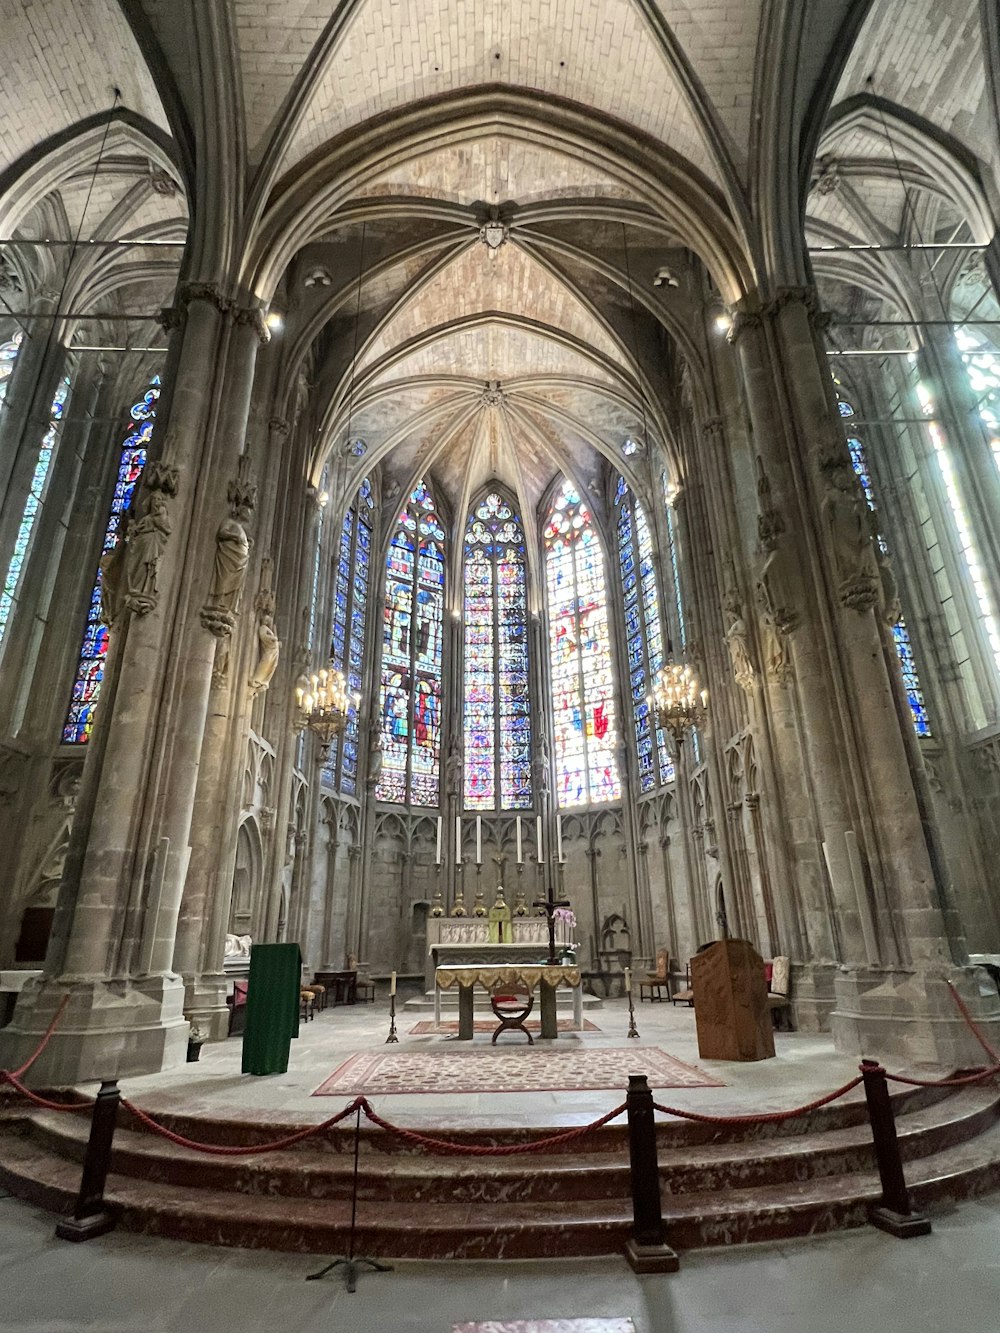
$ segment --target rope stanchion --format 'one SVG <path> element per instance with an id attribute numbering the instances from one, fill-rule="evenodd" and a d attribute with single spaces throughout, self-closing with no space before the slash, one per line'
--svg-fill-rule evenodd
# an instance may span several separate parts
<path id="1" fill-rule="evenodd" d="M 777 1123 L 807 1114 L 842 1097 L 863 1083 L 863 1078 L 859 1075 L 838 1089 L 811 1102 L 789 1110 L 763 1113 L 722 1116 L 700 1113 L 654 1103 L 654 1109 L 670 1116 L 702 1123 L 734 1126 Z"/>
<path id="2" fill-rule="evenodd" d="M 429 1151 L 443 1155 L 486 1156 L 513 1156 L 545 1151 L 552 1147 L 572 1141 L 602 1127 L 625 1112 L 627 1107 L 625 1102 L 592 1123 L 529 1143 L 497 1146 L 462 1144 L 440 1139 L 400 1127 L 378 1115 L 366 1100 L 362 1098 L 362 1109 L 371 1123 L 409 1142 L 419 1145 Z"/>
<path id="3" fill-rule="evenodd" d="M 967 1086 L 982 1083 L 1000 1073 L 1000 1064 L 970 1074 L 935 1080 L 886 1073 L 886 1078 L 890 1081 L 901 1084 L 918 1087 L 956 1087 Z"/>
<path id="4" fill-rule="evenodd" d="M 885 1069 L 877 1061 L 863 1060 L 860 1066 L 864 1085 L 876 1163 L 882 1188 L 882 1197 L 879 1204 L 869 1208 L 869 1219 L 873 1225 L 897 1238 L 909 1238 L 929 1234 L 932 1228 L 929 1219 L 912 1211 L 905 1179 L 896 1130 L 894 1113 L 888 1089 Z"/>
<path id="5" fill-rule="evenodd" d="M 126 1100 L 122 1100 L 122 1106 L 150 1131 L 181 1147 L 210 1155 L 223 1156 L 237 1156 L 256 1155 L 284 1149 L 331 1128 L 364 1106 L 364 1099 L 359 1097 L 347 1107 L 319 1124 L 306 1127 L 282 1138 L 264 1144 L 233 1146 L 205 1143 L 190 1139 L 171 1130 L 157 1121 L 145 1111 Z"/>
<path id="6" fill-rule="evenodd" d="M 104 1193 L 111 1162 L 111 1152 L 121 1095 L 116 1081 L 103 1081 L 93 1105 L 93 1112 L 80 1185 L 72 1217 L 61 1220 L 54 1231 L 58 1238 L 81 1242 L 114 1230 L 117 1222 L 118 1210 L 105 1204 Z"/>

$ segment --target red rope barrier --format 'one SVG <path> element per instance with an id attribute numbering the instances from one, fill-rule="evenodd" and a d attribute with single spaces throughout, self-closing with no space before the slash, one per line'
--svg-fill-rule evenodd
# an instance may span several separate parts
<path id="1" fill-rule="evenodd" d="M 569 1142 L 601 1127 L 625 1112 L 626 1104 L 622 1104 L 592 1123 L 529 1143 L 498 1146 L 462 1144 L 440 1139 L 399 1127 L 379 1116 L 365 1099 L 361 1099 L 361 1108 L 368 1119 L 378 1127 L 433 1152 L 446 1155 L 485 1156 L 512 1156 L 544 1151 L 552 1147 Z"/>
<path id="2" fill-rule="evenodd" d="M 354 1102 L 320 1124 L 308 1126 L 281 1139 L 262 1144 L 242 1146 L 229 1146 L 204 1143 L 187 1138 L 162 1125 L 145 1112 L 123 1098 L 121 1105 L 130 1112 L 148 1129 L 173 1143 L 191 1150 L 219 1156 L 255 1155 L 283 1149 L 330 1128 L 354 1113 L 359 1107 L 364 1105 L 364 1099 L 356 1098 Z"/>
<path id="3" fill-rule="evenodd" d="M 1000 1064 L 969 1075 L 960 1076 L 936 1080 L 922 1079 L 893 1074 L 886 1072 L 887 1080 L 897 1083 L 920 1087 L 959 1087 L 979 1083 L 1000 1073 Z"/>
<path id="4" fill-rule="evenodd" d="M 58 1111 L 78 1111 L 91 1109 L 94 1101 L 83 1101 L 72 1103 L 64 1103 L 51 1101 L 33 1092 L 24 1086 L 16 1074 L 9 1071 L 0 1070 L 0 1084 L 7 1082 L 19 1093 L 26 1097 L 33 1103 L 46 1109 Z"/>
<path id="5" fill-rule="evenodd" d="M 47 1029 L 35 1051 L 23 1065 L 14 1071 L 8 1071 L 0 1070 L 0 1082 L 4 1081 L 3 1076 L 12 1076 L 16 1079 L 20 1079 L 38 1059 L 47 1046 L 62 1015 L 70 998 L 67 993 L 63 998 Z"/>
<path id="6" fill-rule="evenodd" d="M 859 1076 L 840 1088 L 805 1105 L 785 1111 L 729 1116 L 716 1116 L 665 1106 L 654 1102 L 654 1109 L 668 1115 L 701 1123 L 727 1125 L 742 1125 L 776 1123 L 804 1115 L 836 1100 L 860 1085 L 864 1080 Z"/>
<path id="7" fill-rule="evenodd" d="M 1000 1053 L 991 1046 L 972 1018 L 966 1005 L 954 984 L 950 979 L 946 979 L 954 999 L 966 1023 L 979 1043 L 991 1058 L 995 1065 L 1000 1066 Z"/>

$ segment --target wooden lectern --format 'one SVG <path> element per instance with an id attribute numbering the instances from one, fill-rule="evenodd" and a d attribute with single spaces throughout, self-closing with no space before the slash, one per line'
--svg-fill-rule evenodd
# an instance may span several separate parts
<path id="1" fill-rule="evenodd" d="M 755 1061 L 775 1057 L 773 1029 L 768 1006 L 763 961 L 750 943 L 744 940 L 725 940 L 716 942 L 691 958 L 691 973 L 699 1051 L 701 1058 L 738 1061 Z"/>

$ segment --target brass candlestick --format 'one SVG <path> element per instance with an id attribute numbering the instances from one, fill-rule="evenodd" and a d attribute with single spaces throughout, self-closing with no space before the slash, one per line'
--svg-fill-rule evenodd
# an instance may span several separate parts
<path id="1" fill-rule="evenodd" d="M 433 896 L 433 900 L 430 914 L 432 917 L 439 918 L 444 916 L 444 911 L 443 896 L 441 878 L 441 871 L 442 867 L 439 863 L 437 866 L 437 885 Z"/>
<path id="2" fill-rule="evenodd" d="M 639 1034 L 635 1023 L 635 1016 L 631 986 L 629 986 L 627 992 L 629 1011 L 629 1026 L 627 1034 L 627 1038 L 639 1038 Z"/>
<path id="3" fill-rule="evenodd" d="M 395 1013 L 395 992 L 390 993 L 390 1026 L 389 1033 L 384 1044 L 398 1044 L 398 1037 L 396 1032 Z"/>

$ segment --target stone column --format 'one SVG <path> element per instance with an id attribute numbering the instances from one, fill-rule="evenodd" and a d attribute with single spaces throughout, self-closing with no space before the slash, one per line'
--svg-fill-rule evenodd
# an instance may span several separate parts
<path id="1" fill-rule="evenodd" d="M 64 1082 L 156 1071 L 183 1059 L 187 1033 L 181 980 L 170 971 L 176 923 L 186 868 L 198 763 L 214 658 L 214 640 L 198 614 L 226 591 L 213 557 L 219 537 L 219 477 L 231 477 L 242 436 L 220 438 L 218 404 L 245 392 L 253 371 L 256 341 L 230 343 L 229 304 L 212 285 L 198 284 L 183 290 L 173 340 L 180 344 L 155 440 L 159 456 L 147 463 L 122 569 L 116 578 L 113 643 L 87 773 L 60 896 L 61 924 L 40 983 L 24 991 L 0 1046 L 0 1063 L 15 1063 L 33 1047 L 65 995 L 71 999 L 56 1034 L 33 1073 L 38 1080 Z"/>
<path id="2" fill-rule="evenodd" d="M 795 685 L 817 834 L 830 872 L 846 966 L 837 977 L 838 1005 L 831 1022 L 839 1047 L 914 1063 L 956 1064 L 972 1059 L 976 1043 L 962 1021 L 944 983 L 950 976 L 982 1013 L 978 975 L 952 966 L 953 941 L 949 940 L 875 620 L 880 584 L 866 511 L 838 421 L 828 369 L 813 317 L 811 292 L 785 291 L 768 306 L 747 302 L 735 326 L 759 457 L 761 560 L 758 578 L 763 613 L 778 650 L 788 652 Z M 984 1011 L 1000 1031 L 1000 1008 L 995 995 Z"/>

